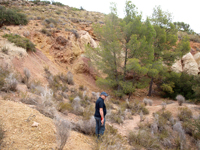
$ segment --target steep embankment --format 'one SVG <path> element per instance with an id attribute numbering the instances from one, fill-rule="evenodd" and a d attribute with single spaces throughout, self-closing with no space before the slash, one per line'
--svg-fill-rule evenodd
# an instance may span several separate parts
<path id="1" fill-rule="evenodd" d="M 24 104 L 10 101 L 5 101 L 0 99 L 0 119 L 3 126 L 3 130 L 5 131 L 5 137 L 3 140 L 3 145 L 1 145 L 1 149 L 28 149 L 32 150 L 39 149 L 55 149 L 56 147 L 56 129 L 52 119 L 46 117 L 36 110 L 31 108 L 28 106 Z M 70 136 L 66 144 L 64 149 L 67 150 L 73 149 L 74 150 L 78 150 L 83 149 L 92 150 L 94 145 L 94 140 L 90 137 L 74 131 L 71 131 Z M 32 127 L 32 126 L 34 122 L 35 122 L 39 123 L 37 127 Z"/>

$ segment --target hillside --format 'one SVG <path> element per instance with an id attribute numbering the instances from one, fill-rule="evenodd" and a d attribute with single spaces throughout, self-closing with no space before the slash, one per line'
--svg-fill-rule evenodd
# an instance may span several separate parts
<path id="1" fill-rule="evenodd" d="M 95 101 L 99 96 L 102 89 L 96 85 L 96 79 L 99 76 L 94 67 L 90 65 L 89 60 L 85 55 L 85 46 L 90 45 L 93 49 L 98 47 L 99 41 L 93 31 L 93 24 L 97 24 L 104 25 L 105 14 L 59 5 L 53 5 L 42 2 L 35 3 L 21 0 L 14 1 L 9 0 L 5 1 L 0 1 L 0 4 L 19 13 L 25 14 L 29 22 L 25 25 L 3 25 L 0 30 L 0 107 L 0 149 L 58 149 L 62 142 L 66 139 L 66 143 L 63 148 L 65 150 L 73 149 L 75 150 L 110 149 L 108 150 L 124 149 L 200 149 L 199 123 L 200 106 L 192 103 L 188 100 L 183 100 L 183 106 L 179 105 L 180 101 L 176 101 L 162 98 L 156 94 L 151 97 L 147 97 L 148 90 L 145 88 L 136 90 L 133 96 L 128 100 L 126 95 L 121 99 L 117 98 L 112 95 L 107 98 L 106 103 L 108 111 L 106 118 L 106 130 L 105 135 L 102 141 L 97 143 L 94 135 L 95 125 L 95 121 L 93 117 Z M 186 72 L 193 75 L 198 75 L 200 71 L 200 42 L 190 40 L 191 49 L 189 53 L 183 56 L 182 60 L 177 61 L 172 68 L 175 72 Z M 35 51 L 23 47 L 27 40 L 31 42 L 35 45 Z M 18 41 L 18 43 L 11 42 L 5 35 L 9 36 L 13 39 L 17 37 L 14 41 Z M 180 41 L 183 33 L 179 32 L 179 39 Z M 23 44 L 19 47 L 21 40 Z M 152 85 L 155 89 L 156 85 Z"/>

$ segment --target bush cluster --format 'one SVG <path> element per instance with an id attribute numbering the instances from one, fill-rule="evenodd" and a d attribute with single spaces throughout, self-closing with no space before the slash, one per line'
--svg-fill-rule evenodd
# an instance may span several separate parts
<path id="1" fill-rule="evenodd" d="M 24 25 L 28 24 L 28 20 L 25 14 L 19 13 L 16 11 L 12 9 L 8 9 L 2 6 L 0 6 L 0 27 L 2 27 L 4 25 Z"/>
<path id="2" fill-rule="evenodd" d="M 30 51 L 35 52 L 36 50 L 35 46 L 29 39 L 19 36 L 21 35 L 11 34 L 6 34 L 2 36 L 5 38 L 6 38 L 11 42 L 15 44 L 15 45 L 23 48 L 27 50 L 25 51 Z"/>
<path id="3" fill-rule="evenodd" d="M 181 95 L 186 98 L 184 99 L 191 100 L 200 100 L 199 96 L 200 94 L 199 90 L 200 88 L 200 77 L 198 76 L 189 75 L 189 74 L 182 72 L 184 73 L 178 73 L 172 72 L 168 74 L 164 80 L 162 80 L 162 83 L 158 83 L 158 87 L 160 87 L 163 83 L 167 84 L 171 84 L 172 91 L 166 90 L 161 88 L 162 92 L 163 92 L 162 96 L 165 98 L 167 97 L 169 98 L 176 99 L 176 97 L 177 95 Z M 177 97 L 179 98 L 181 96 Z"/>

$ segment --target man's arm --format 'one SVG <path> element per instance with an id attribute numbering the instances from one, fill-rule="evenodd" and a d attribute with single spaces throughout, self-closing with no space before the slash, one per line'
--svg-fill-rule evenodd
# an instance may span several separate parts
<path id="1" fill-rule="evenodd" d="M 104 117 L 103 108 L 100 108 L 99 111 L 102 119 L 101 122 L 103 126 L 104 123 Z"/>

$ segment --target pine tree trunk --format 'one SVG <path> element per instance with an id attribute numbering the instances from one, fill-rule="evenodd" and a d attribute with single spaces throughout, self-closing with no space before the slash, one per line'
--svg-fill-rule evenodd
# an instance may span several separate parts
<path id="1" fill-rule="evenodd" d="M 124 82 L 125 80 L 126 74 L 126 70 L 127 58 L 127 50 L 128 52 L 127 47 L 125 51 L 125 56 L 124 69 Z"/>
<path id="2" fill-rule="evenodd" d="M 147 96 L 151 96 L 152 92 L 153 79 L 152 77 L 151 80 L 149 87 L 149 92 Z"/>

